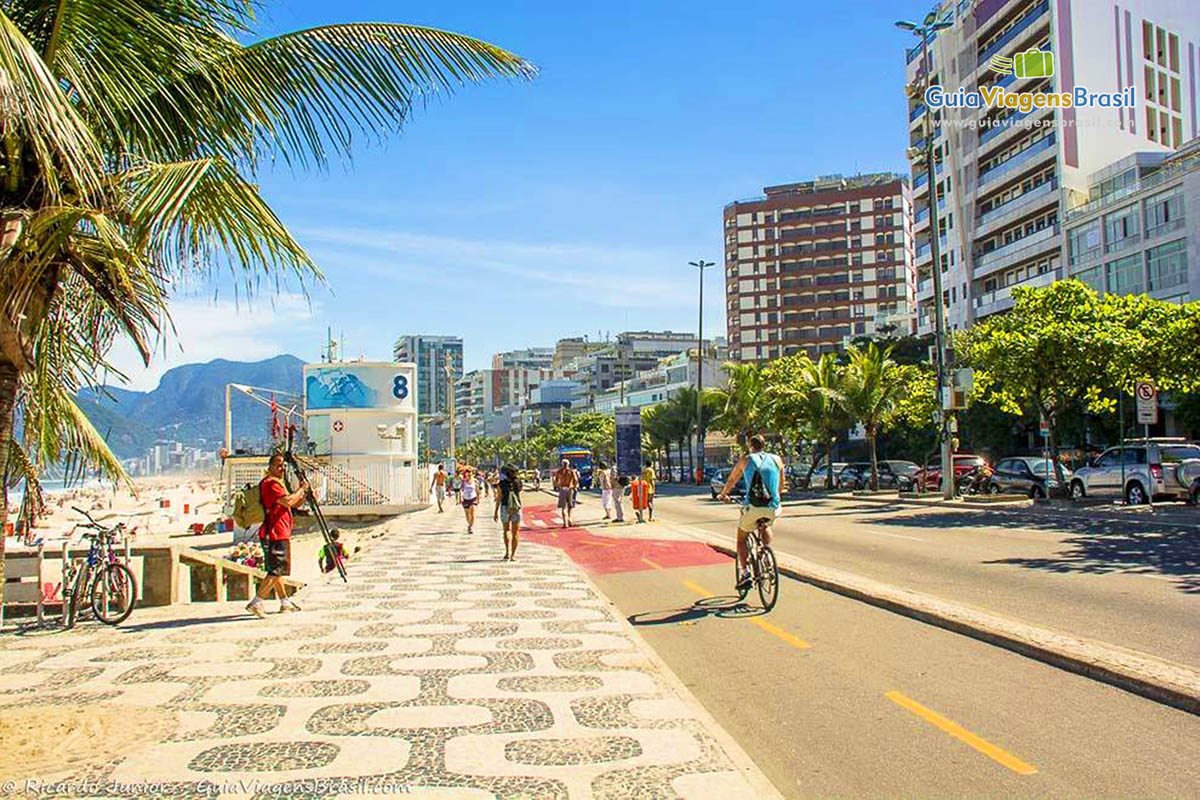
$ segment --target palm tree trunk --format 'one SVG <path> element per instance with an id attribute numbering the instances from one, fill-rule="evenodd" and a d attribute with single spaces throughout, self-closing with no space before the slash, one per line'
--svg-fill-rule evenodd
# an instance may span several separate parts
<path id="1" fill-rule="evenodd" d="M 878 474 L 876 448 L 876 433 L 874 427 L 872 426 L 867 428 L 867 438 L 869 447 L 871 463 L 871 477 L 870 484 L 872 491 L 878 491 Z"/>
<path id="2" fill-rule="evenodd" d="M 4 529 L 8 518 L 7 472 L 8 468 L 9 443 L 13 436 L 13 412 L 20 374 L 15 364 L 5 359 L 0 359 L 0 588 L 6 580 L 4 559 L 5 541 Z"/>
<path id="3" fill-rule="evenodd" d="M 833 468 L 835 439 L 831 438 L 826 440 L 827 481 L 828 483 L 828 488 L 832 489 L 834 482 L 834 466 Z"/>

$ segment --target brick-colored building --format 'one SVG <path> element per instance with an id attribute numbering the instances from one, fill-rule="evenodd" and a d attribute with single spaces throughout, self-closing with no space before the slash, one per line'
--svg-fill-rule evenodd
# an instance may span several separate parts
<path id="1" fill-rule="evenodd" d="M 899 335 L 915 332 L 911 204 L 907 178 L 891 172 L 850 177 L 830 176 L 811 181 L 764 188 L 764 196 L 730 203 L 724 210 L 726 306 L 730 356 L 736 360 L 753 361 L 806 351 L 811 355 L 842 348 L 854 336 L 894 332 Z"/>

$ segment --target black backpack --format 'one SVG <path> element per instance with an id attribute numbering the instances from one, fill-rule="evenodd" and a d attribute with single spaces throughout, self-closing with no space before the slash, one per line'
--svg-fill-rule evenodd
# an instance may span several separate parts
<path id="1" fill-rule="evenodd" d="M 755 471 L 750 483 L 747 499 L 750 505 L 754 507 L 765 507 L 770 506 L 773 498 L 766 488 L 762 476 L 761 465 L 755 464 Z"/>

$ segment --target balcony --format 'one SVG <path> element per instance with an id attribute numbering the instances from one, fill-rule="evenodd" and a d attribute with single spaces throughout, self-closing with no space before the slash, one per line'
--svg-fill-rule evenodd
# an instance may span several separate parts
<path id="1" fill-rule="evenodd" d="M 1061 227 L 1057 223 L 1053 226 L 1045 228 L 987 253 L 975 256 L 974 261 L 974 277 L 979 278 L 1016 264 L 1027 259 L 1057 248 L 1061 247 Z"/>
<path id="2" fill-rule="evenodd" d="M 926 106 L 922 103 L 918 103 L 910 113 L 909 120 L 911 122 L 915 120 L 925 112 Z"/>
<path id="3" fill-rule="evenodd" d="M 933 282 L 932 277 L 917 281 L 915 298 L 918 303 L 932 298 L 933 294 Z"/>
<path id="4" fill-rule="evenodd" d="M 1027 166 L 1044 157 L 1056 145 L 1056 136 L 1052 134 L 1046 136 L 1030 147 L 1002 162 L 979 174 L 977 194 L 982 194 L 984 185 L 988 182 L 1012 172 L 1023 165 Z"/>
<path id="5" fill-rule="evenodd" d="M 1050 199 L 1057 201 L 1058 191 L 1058 180 L 1052 180 L 1042 184 L 983 214 L 978 218 L 976 226 L 975 237 L 980 238 L 1002 226 L 1039 201 Z"/>
<path id="6" fill-rule="evenodd" d="M 976 318 L 1008 310 L 1012 308 L 1014 304 L 1012 293 L 1014 289 L 1021 287 L 1031 288 L 1048 286 L 1058 279 L 1057 270 L 1051 270 L 1047 272 L 975 297 L 973 301 Z"/>
<path id="7" fill-rule="evenodd" d="M 1049 11 L 1049 0 L 1044 0 L 1031 9 L 1008 31 L 985 50 L 978 58 L 977 67 L 982 67 L 989 61 L 992 56 L 999 53 L 1027 30 L 1039 19 Z"/>
<path id="8" fill-rule="evenodd" d="M 1192 171 L 1200 170 L 1200 161 L 1193 159 L 1185 159 L 1163 167 L 1143 177 L 1133 184 L 1087 203 L 1068 210 L 1065 215 L 1065 220 L 1070 221 L 1107 207 L 1137 193 L 1160 186 L 1166 181 Z"/>

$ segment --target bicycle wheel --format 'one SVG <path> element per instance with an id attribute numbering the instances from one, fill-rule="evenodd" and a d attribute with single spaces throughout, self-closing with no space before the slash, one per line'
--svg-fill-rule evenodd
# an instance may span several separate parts
<path id="1" fill-rule="evenodd" d="M 74 571 L 74 581 L 69 594 L 69 600 L 64 587 L 64 602 L 68 602 L 67 628 L 73 628 L 77 620 L 80 603 L 83 601 L 84 589 L 88 581 L 90 570 L 87 566 L 79 566 Z"/>
<path id="2" fill-rule="evenodd" d="M 750 590 L 750 583 L 743 588 L 738 588 L 738 581 L 741 576 L 738 567 L 738 561 L 735 554 L 733 561 L 735 572 L 735 590 L 737 594 L 739 602 L 744 601 Z M 750 551 L 752 544 L 749 538 L 747 540 L 747 549 Z M 747 561 L 748 565 L 752 565 L 753 561 L 752 557 L 748 556 Z"/>
<path id="3" fill-rule="evenodd" d="M 136 586 L 133 574 L 126 565 L 119 563 L 111 563 L 104 566 L 93 582 L 91 603 L 92 609 L 97 619 L 108 625 L 116 625 L 125 620 L 132 612 L 136 595 Z"/>
<path id="4" fill-rule="evenodd" d="M 778 597 L 779 582 L 777 564 L 771 547 L 763 546 L 758 549 L 756 561 L 756 576 L 759 595 L 765 611 L 771 611 L 775 605 Z"/>

